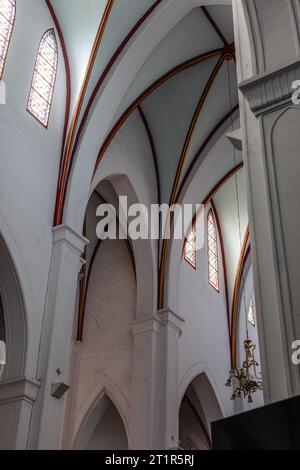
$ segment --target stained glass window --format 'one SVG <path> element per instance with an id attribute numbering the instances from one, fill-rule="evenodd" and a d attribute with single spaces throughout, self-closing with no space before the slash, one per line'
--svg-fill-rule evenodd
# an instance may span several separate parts
<path id="1" fill-rule="evenodd" d="M 57 50 L 57 44 L 54 31 L 52 28 L 46 32 L 42 38 L 40 44 L 36 61 L 31 87 L 27 109 L 40 123 L 47 128 L 48 124 L 56 76 L 58 55 Z"/>
<path id="2" fill-rule="evenodd" d="M 209 284 L 219 293 L 219 277 L 218 254 L 217 230 L 214 216 L 212 211 L 210 210 L 208 215 L 207 222 L 208 247 L 208 262 Z"/>
<path id="3" fill-rule="evenodd" d="M 5 62 L 7 55 L 10 40 L 12 33 L 13 28 L 15 19 L 15 0 L 0 0 L 0 79 L 2 78 Z"/>
<path id="4" fill-rule="evenodd" d="M 248 320 L 251 325 L 255 327 L 255 316 L 254 307 L 254 303 L 253 299 L 252 299 L 249 306 L 248 315 Z"/>
<path id="5" fill-rule="evenodd" d="M 195 270 L 196 268 L 196 228 L 194 223 L 192 226 L 185 242 L 184 251 L 184 258 Z"/>

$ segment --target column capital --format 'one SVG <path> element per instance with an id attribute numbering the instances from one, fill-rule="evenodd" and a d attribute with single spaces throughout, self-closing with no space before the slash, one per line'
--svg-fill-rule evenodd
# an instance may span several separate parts
<path id="1" fill-rule="evenodd" d="M 165 326 L 167 325 L 172 327 L 177 331 L 179 335 L 181 335 L 183 326 L 185 322 L 185 320 L 177 314 L 172 311 L 171 309 L 167 308 L 157 311 L 157 317 L 159 318 L 161 325 Z"/>
<path id="2" fill-rule="evenodd" d="M 292 85 L 294 81 L 299 80 L 300 74 L 300 61 L 298 60 L 282 68 L 255 76 L 255 77 L 240 83 L 239 88 L 249 103 L 251 111 L 258 117 L 261 115 L 292 103 L 292 95 L 294 91 Z"/>
<path id="3" fill-rule="evenodd" d="M 4 381 L 0 382 L 0 405 L 10 402 L 22 400 L 26 400 L 32 404 L 36 401 L 37 395 L 41 385 L 40 382 L 24 377 L 16 379 Z"/>
<path id="4" fill-rule="evenodd" d="M 155 315 L 135 320 L 131 323 L 134 336 L 143 335 L 151 333 L 159 334 L 161 327 L 166 325 L 173 327 L 180 335 L 182 332 L 182 328 L 185 322 L 185 320 L 170 309 L 167 308 L 157 311 Z"/>
<path id="5" fill-rule="evenodd" d="M 67 225 L 64 224 L 53 228 L 53 243 L 54 245 L 63 243 L 67 243 L 71 249 L 73 249 L 80 257 L 85 247 L 90 241 Z"/>
<path id="6" fill-rule="evenodd" d="M 160 329 L 160 319 L 155 316 L 147 316 L 147 317 L 139 319 L 136 320 L 131 323 L 132 327 L 132 331 L 134 336 L 138 336 L 145 335 L 151 333 L 153 333 L 158 334 Z"/>

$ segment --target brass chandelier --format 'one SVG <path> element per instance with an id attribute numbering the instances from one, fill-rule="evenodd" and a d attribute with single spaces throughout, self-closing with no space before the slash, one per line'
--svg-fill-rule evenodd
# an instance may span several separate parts
<path id="1" fill-rule="evenodd" d="M 241 369 L 234 369 L 230 371 L 230 375 L 226 383 L 226 387 L 231 387 L 237 384 L 237 385 L 234 389 L 231 399 L 234 400 L 237 398 L 248 398 L 248 403 L 253 403 L 252 395 L 259 390 L 263 390 L 263 386 L 262 377 L 257 375 L 257 369 L 259 365 L 255 359 L 255 354 L 256 344 L 255 346 L 249 338 L 244 342 L 245 354 L 245 361 L 244 361 Z"/>

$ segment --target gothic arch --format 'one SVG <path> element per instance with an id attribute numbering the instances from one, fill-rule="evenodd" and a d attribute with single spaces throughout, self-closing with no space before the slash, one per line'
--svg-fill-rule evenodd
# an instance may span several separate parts
<path id="1" fill-rule="evenodd" d="M 193 365 L 185 374 L 182 379 L 180 383 L 179 390 L 179 407 L 187 390 L 190 385 L 198 376 L 203 375 L 205 376 L 206 384 L 209 384 L 214 397 L 215 397 L 221 414 L 224 418 L 225 414 L 225 409 L 222 403 L 222 401 L 218 392 L 217 386 L 209 369 L 204 362 L 200 362 Z"/>
<path id="2" fill-rule="evenodd" d="M 128 446 L 130 447 L 129 430 L 129 424 L 128 424 L 130 413 L 129 404 L 118 387 L 107 377 L 105 377 L 104 384 L 99 385 L 93 394 L 92 401 L 92 405 L 88 404 L 82 413 L 83 417 L 80 424 L 72 447 L 75 450 L 86 449 L 101 418 L 105 412 L 109 403 L 112 403 L 116 409 L 122 421 L 126 434 Z"/>
<path id="3" fill-rule="evenodd" d="M 178 299 L 175 294 L 179 292 L 180 282 L 180 266 L 182 262 L 182 254 L 183 248 L 182 241 L 172 240 L 170 246 L 170 251 L 169 262 L 167 268 L 167 276 L 166 293 L 167 303 L 174 311 L 178 311 Z M 215 195 L 223 186 L 228 180 L 244 168 L 244 163 L 240 163 L 235 167 L 233 168 L 216 183 L 205 196 L 203 200 L 198 202 L 205 206 L 205 212 L 213 202 L 213 198 Z M 189 190 L 195 190 L 196 186 L 196 181 L 201 184 L 203 178 L 197 176 L 198 172 L 187 188 L 183 197 L 183 199 Z M 222 272 L 224 272 L 224 261 L 223 256 L 220 259 L 220 266 L 221 280 L 222 278 Z M 193 223 L 196 216 L 194 214 Z M 217 227 L 218 233 L 219 231 L 219 227 Z M 216 216 L 215 209 L 214 209 L 214 213 Z M 195 193 L 197 198 L 199 196 Z M 220 233 L 217 234 L 220 236 Z"/>
<path id="4" fill-rule="evenodd" d="M 211 432 L 210 427 L 211 423 L 223 417 L 223 415 L 219 401 L 210 380 L 209 380 L 206 372 L 204 371 L 203 364 L 200 363 L 190 370 L 185 378 L 184 389 L 181 387 L 184 392 L 181 398 L 179 409 L 179 436 L 180 442 L 179 446 L 186 450 L 199 449 L 210 449 L 212 445 L 211 438 Z"/>
<path id="5" fill-rule="evenodd" d="M 168 4 L 158 8 L 153 14 L 147 26 L 137 33 L 130 47 L 121 58 L 105 88 L 99 96 L 93 108 L 93 112 L 88 121 L 87 127 L 76 156 L 68 186 L 68 192 L 65 203 L 63 221 L 79 231 L 83 220 L 88 197 L 87 190 L 91 182 L 99 148 L 99 143 L 101 144 L 110 128 L 114 114 L 138 72 L 158 44 L 162 41 L 175 25 L 179 23 L 191 10 L 198 6 L 205 5 L 231 5 L 231 0 L 202 0 L 179 2 L 175 0 L 169 0 Z M 110 115 L 108 112 L 103 115 L 103 109 L 110 110 Z M 85 180 L 85 184 L 79 184 L 80 180 Z M 99 129 L 99 122 L 103 123 Z"/>
<path id="6" fill-rule="evenodd" d="M 14 240 L 10 237 L 10 233 L 6 230 L 5 223 L 1 224 L 2 229 L 0 235 L 0 292 L 3 308 L 7 349 L 7 364 L 3 378 L 8 379 L 20 378 L 25 375 L 26 358 L 28 350 L 28 339 L 27 335 L 28 327 L 24 297 L 21 284 L 19 280 L 21 277 L 17 271 L 16 264 L 11 255 L 11 253 L 17 254 L 16 246 L 13 250 L 7 247 L 14 245 Z"/>
<path id="7" fill-rule="evenodd" d="M 149 240 L 138 240 L 132 242 L 136 270 L 137 288 L 137 318 L 153 314 L 155 310 L 156 296 L 156 263 L 153 243 Z M 131 173 L 126 165 L 123 167 L 127 174 L 119 174 L 120 168 L 116 169 L 108 167 L 104 172 L 97 174 L 92 184 L 93 189 L 97 187 L 103 179 L 108 179 L 111 183 L 117 195 L 120 196 L 127 195 L 128 199 L 128 204 L 134 204 L 142 202 L 137 194 L 131 181 L 131 177 L 127 173 Z"/>

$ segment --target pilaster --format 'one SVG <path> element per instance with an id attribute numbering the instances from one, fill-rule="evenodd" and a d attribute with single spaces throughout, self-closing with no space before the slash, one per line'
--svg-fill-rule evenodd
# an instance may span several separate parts
<path id="1" fill-rule="evenodd" d="M 36 400 L 38 391 L 40 387 L 40 383 L 24 377 L 18 379 L 3 381 L 0 384 L 0 422 L 2 423 L 0 427 L 0 437 L 1 449 L 6 450 L 27 450 L 27 442 L 33 406 Z"/>
<path id="2" fill-rule="evenodd" d="M 76 295 L 78 284 L 78 277 L 83 261 L 81 256 L 88 241 L 65 224 L 53 229 L 53 246 L 45 308 L 41 347 L 38 371 L 42 384 L 41 391 L 39 395 L 34 418 L 31 440 L 31 447 L 41 449 L 61 449 L 61 444 L 66 396 L 67 392 L 59 399 L 52 396 L 54 384 L 60 383 L 66 386 L 70 386 L 69 380 L 70 372 L 71 346 L 74 333 Z"/>
<path id="3" fill-rule="evenodd" d="M 241 117 L 243 126 L 243 143 L 247 182 L 249 186 L 249 207 L 254 269 L 254 282 L 256 289 L 258 320 L 265 387 L 265 398 L 267 403 L 281 400 L 300 393 L 300 370 L 291 363 L 291 347 L 293 342 L 300 337 L 300 297 L 298 283 L 300 272 L 300 250 L 298 241 L 300 236 L 300 221 L 298 215 L 300 164 L 299 151 L 300 108 L 292 104 L 293 82 L 300 78 L 300 61 L 296 60 L 276 70 L 265 72 L 241 83 Z"/>

